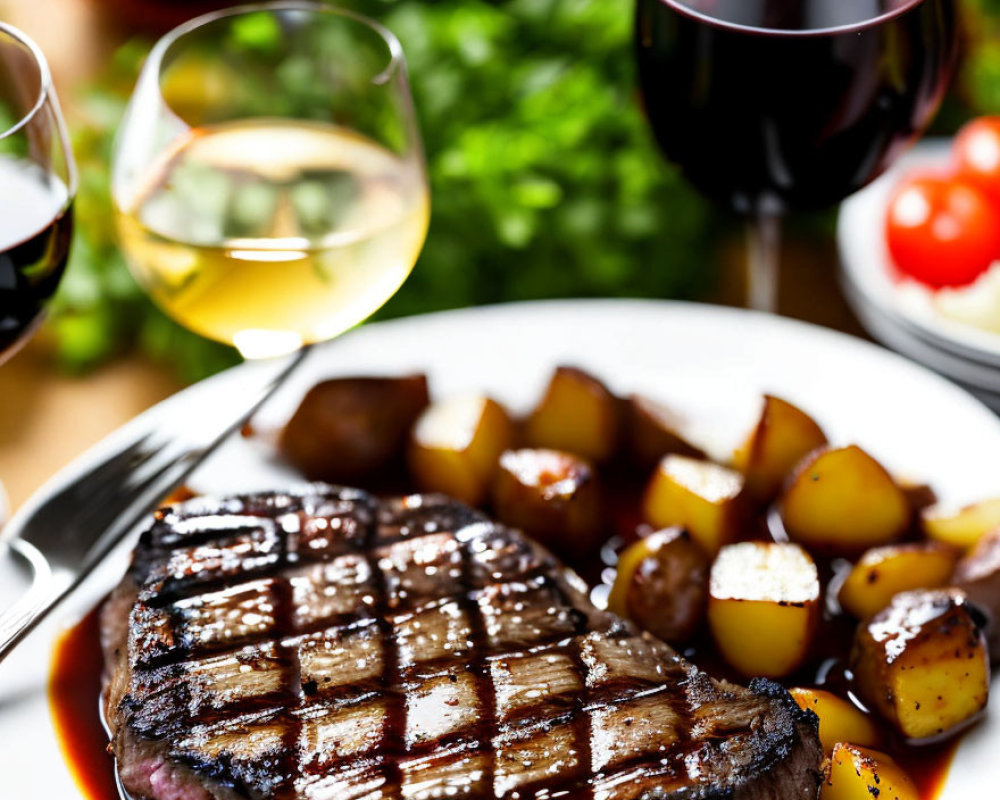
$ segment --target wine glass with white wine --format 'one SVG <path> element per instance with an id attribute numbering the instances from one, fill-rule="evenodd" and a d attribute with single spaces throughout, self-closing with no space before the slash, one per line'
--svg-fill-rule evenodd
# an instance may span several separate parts
<path id="1" fill-rule="evenodd" d="M 422 150 L 400 44 L 394 35 L 376 22 L 350 12 L 308 2 L 277 2 L 231 9 L 194 19 L 158 41 L 142 71 L 117 140 L 113 160 L 112 189 L 120 241 L 133 274 L 158 305 L 179 323 L 206 337 L 234 345 L 246 360 L 291 354 L 306 345 L 332 339 L 366 319 L 396 292 L 412 269 L 423 244 L 429 222 L 429 195 Z"/>

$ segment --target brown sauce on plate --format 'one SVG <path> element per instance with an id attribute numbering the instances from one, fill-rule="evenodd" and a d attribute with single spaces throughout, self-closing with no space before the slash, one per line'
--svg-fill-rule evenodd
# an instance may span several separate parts
<path id="1" fill-rule="evenodd" d="M 114 761 L 108 750 L 108 738 L 99 717 L 99 704 L 103 658 L 100 645 L 99 609 L 95 608 L 75 625 L 60 636 L 54 648 L 48 688 L 50 708 L 60 747 L 85 800 L 119 800 L 114 774 Z"/>

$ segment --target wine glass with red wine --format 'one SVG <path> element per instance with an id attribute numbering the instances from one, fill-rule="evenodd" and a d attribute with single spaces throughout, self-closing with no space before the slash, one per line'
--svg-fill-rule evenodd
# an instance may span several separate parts
<path id="1" fill-rule="evenodd" d="M 75 192 L 75 170 L 60 109 L 45 59 L 35 44 L 19 30 L 0 22 L 0 363 L 10 358 L 36 329 L 62 276 L 69 251 L 73 225 L 72 204 Z"/>
<path id="2" fill-rule="evenodd" d="M 874 179 L 924 130 L 940 104 L 957 55 L 956 0 L 637 0 L 635 42 L 645 111 L 662 150 L 700 191 L 749 219 L 749 306 L 762 310 L 775 311 L 780 220 L 788 211 L 832 205 Z"/>
<path id="3" fill-rule="evenodd" d="M 0 22 L 0 363 L 11 357 L 41 322 L 47 301 L 53 296 L 65 267 L 73 230 L 73 198 L 76 188 L 76 177 L 61 113 L 46 60 L 34 42 L 18 30 Z"/>

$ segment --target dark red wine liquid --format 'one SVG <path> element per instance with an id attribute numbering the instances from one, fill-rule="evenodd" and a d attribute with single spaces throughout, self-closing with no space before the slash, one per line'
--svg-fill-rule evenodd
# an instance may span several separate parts
<path id="1" fill-rule="evenodd" d="M 871 181 L 926 127 L 940 103 L 955 60 L 957 45 L 955 0 L 637 0 L 636 45 L 643 100 L 653 131 L 666 156 L 677 164 L 700 190 L 738 212 L 820 207 L 838 201 Z"/>
<path id="2" fill-rule="evenodd" d="M 0 362 L 9 356 L 41 320 L 47 302 L 54 293 L 64 270 L 69 251 L 73 223 L 69 194 L 65 185 L 57 179 L 47 175 L 38 166 L 22 161 L 0 157 Z"/>

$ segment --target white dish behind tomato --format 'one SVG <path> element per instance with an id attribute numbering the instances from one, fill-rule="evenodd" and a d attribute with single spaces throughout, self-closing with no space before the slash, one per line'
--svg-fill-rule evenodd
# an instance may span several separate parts
<path id="1" fill-rule="evenodd" d="M 934 304 L 932 290 L 902 276 L 893 263 L 886 240 L 885 227 L 888 205 L 901 179 L 914 170 L 943 168 L 949 163 L 951 139 L 930 139 L 919 144 L 879 179 L 844 202 L 839 215 L 837 237 L 843 273 L 849 299 L 859 296 L 865 307 L 856 309 L 864 320 L 874 313 L 884 316 L 883 323 L 891 325 L 904 335 L 917 338 L 925 345 L 944 350 L 940 360 L 951 358 L 968 359 L 983 365 L 1000 367 L 1000 335 L 944 316 Z M 903 350 L 898 341 L 888 341 L 880 329 L 869 326 L 871 333 L 890 346 Z M 948 364 L 933 363 L 914 352 L 910 354 L 939 371 L 949 373 Z M 1000 371 L 993 387 L 1000 387 Z"/>

